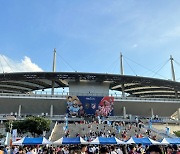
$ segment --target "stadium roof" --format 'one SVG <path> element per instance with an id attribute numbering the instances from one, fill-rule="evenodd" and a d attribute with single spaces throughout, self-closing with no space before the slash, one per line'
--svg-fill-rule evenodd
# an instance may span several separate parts
<path id="1" fill-rule="evenodd" d="M 55 84 L 54 86 L 55 88 L 64 87 L 68 87 L 69 85 L 68 86 L 69 81 L 73 81 L 80 82 L 83 80 L 89 81 L 93 81 L 99 83 L 104 82 L 108 82 L 111 84 L 110 85 L 109 89 L 114 90 L 122 91 L 122 83 L 124 86 L 124 92 L 128 94 L 131 96 L 141 97 L 145 97 L 150 98 L 148 97 L 167 98 L 175 98 L 175 90 L 179 95 L 180 93 L 180 82 L 175 82 L 170 80 L 166 80 L 154 78 L 135 76 L 122 75 L 114 74 L 93 73 L 71 72 L 22 72 L 20 73 L 1 73 L 0 76 L 0 92 L 7 93 L 24 93 L 31 92 L 35 90 L 47 89 L 52 87 L 52 84 L 53 80 Z"/>

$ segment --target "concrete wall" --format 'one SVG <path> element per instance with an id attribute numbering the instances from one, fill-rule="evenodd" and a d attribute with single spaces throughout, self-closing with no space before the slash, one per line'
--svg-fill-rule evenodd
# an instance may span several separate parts
<path id="1" fill-rule="evenodd" d="M 154 124 L 152 126 L 157 129 L 159 130 L 163 130 L 166 131 L 166 127 L 169 127 L 170 129 L 170 133 L 174 134 L 172 133 L 175 131 L 180 131 L 180 126 L 178 125 L 163 124 L 165 125 L 160 124 L 162 125 Z"/>
<path id="2" fill-rule="evenodd" d="M 114 103 L 114 114 L 117 115 L 123 115 L 123 107 L 127 108 L 126 109 L 126 113 L 128 114 L 144 116 L 151 116 L 151 108 L 153 109 L 154 115 L 157 115 L 163 117 L 167 117 L 171 116 L 174 112 L 176 112 L 180 105 L 179 103 L 162 103 L 154 102 L 156 103 L 144 102 L 121 102 L 119 101 Z"/>
<path id="3" fill-rule="evenodd" d="M 0 98 L 0 114 L 9 114 L 12 112 L 17 112 L 18 114 L 19 105 L 21 105 L 21 113 L 24 114 L 37 114 L 46 113 L 50 114 L 50 106 L 52 105 L 54 106 L 53 111 L 54 111 L 54 115 L 64 115 L 66 112 L 66 99 L 46 99 L 40 98 L 42 99 L 34 98 Z M 151 108 L 153 108 L 154 114 L 154 115 L 158 115 L 163 117 L 167 117 L 172 115 L 179 108 L 180 104 L 178 103 L 161 103 L 133 102 L 125 102 L 115 101 L 114 104 L 114 115 L 123 115 L 123 107 L 127 108 L 126 109 L 126 113 L 128 114 L 144 116 L 151 116 Z"/>
<path id="4" fill-rule="evenodd" d="M 50 106 L 52 105 L 54 106 L 53 110 L 55 115 L 62 115 L 66 113 L 66 102 L 64 98 L 64 100 L 56 99 L 41 99 L 23 98 L 0 98 L 0 114 L 7 114 L 13 112 L 15 113 L 16 111 L 18 114 L 19 105 L 21 105 L 21 113 L 24 114 L 37 114 L 41 115 L 41 113 L 46 113 L 50 114 Z"/>
<path id="5" fill-rule="evenodd" d="M 83 94 L 99 94 L 101 96 L 106 96 L 104 95 L 108 96 L 109 94 L 109 83 L 107 83 L 101 82 L 101 83 L 86 81 L 83 81 L 79 82 L 69 82 L 69 93 L 73 95 L 75 93 L 80 95 Z"/>

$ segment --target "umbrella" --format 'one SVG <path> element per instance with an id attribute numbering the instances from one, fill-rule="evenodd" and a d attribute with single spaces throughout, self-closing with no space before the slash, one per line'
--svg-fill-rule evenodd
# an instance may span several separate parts
<path id="1" fill-rule="evenodd" d="M 180 138 L 164 138 L 161 142 L 161 144 L 180 144 Z"/>
<path id="2" fill-rule="evenodd" d="M 44 137 L 39 137 L 35 138 L 29 137 L 23 137 L 23 138 L 19 140 L 12 143 L 14 145 L 32 145 L 47 144 L 52 144 L 52 142 L 51 142 Z"/>
<path id="3" fill-rule="evenodd" d="M 72 137 L 66 138 L 68 137 L 63 137 L 53 143 L 54 144 L 58 145 L 65 144 L 88 144 L 87 140 L 86 142 L 82 137 L 78 137 L 70 138 Z"/>
<path id="4" fill-rule="evenodd" d="M 108 138 L 104 137 L 97 137 L 96 139 L 90 142 L 90 144 L 126 144 L 126 143 L 120 140 L 115 137 L 106 137 Z"/>

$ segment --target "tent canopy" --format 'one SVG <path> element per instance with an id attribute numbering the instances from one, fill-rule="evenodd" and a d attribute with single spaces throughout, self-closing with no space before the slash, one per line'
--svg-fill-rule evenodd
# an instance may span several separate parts
<path id="1" fill-rule="evenodd" d="M 54 144 L 58 145 L 65 144 L 88 144 L 88 142 L 86 142 L 83 138 L 79 137 L 73 137 L 75 138 L 67 137 L 69 138 L 65 137 L 63 137 L 53 143 Z"/>
<path id="2" fill-rule="evenodd" d="M 156 144 L 162 144 L 160 142 L 153 140 L 147 137 L 141 138 L 132 137 L 125 143 L 130 144 L 141 144 L 145 145 Z"/>
<path id="3" fill-rule="evenodd" d="M 90 144 L 126 144 L 126 143 L 114 137 L 106 137 L 108 138 L 104 137 L 97 137 L 96 139 L 90 142 Z"/>
<path id="4" fill-rule="evenodd" d="M 47 144 L 52 144 L 52 142 L 50 142 L 50 141 L 43 137 L 31 138 L 33 137 L 23 137 L 22 139 L 12 143 L 14 145 L 32 145 Z"/>
<path id="5" fill-rule="evenodd" d="M 165 138 L 160 142 L 163 144 L 180 144 L 180 138 Z"/>

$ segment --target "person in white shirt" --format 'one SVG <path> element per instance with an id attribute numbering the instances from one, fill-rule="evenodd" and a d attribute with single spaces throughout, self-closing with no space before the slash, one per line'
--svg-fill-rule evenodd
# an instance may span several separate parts
<path id="1" fill-rule="evenodd" d="M 117 154 L 123 154 L 123 153 L 120 147 L 117 147 L 116 150 Z"/>
<path id="2" fill-rule="evenodd" d="M 111 150 L 110 154 L 117 154 L 116 150 L 115 152 L 115 147 L 113 146 L 111 146 Z"/>
<path id="3" fill-rule="evenodd" d="M 67 147 L 64 147 L 63 150 L 64 154 L 69 154 L 69 151 Z"/>

